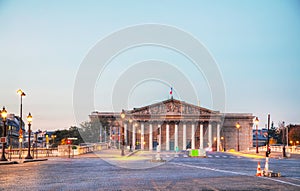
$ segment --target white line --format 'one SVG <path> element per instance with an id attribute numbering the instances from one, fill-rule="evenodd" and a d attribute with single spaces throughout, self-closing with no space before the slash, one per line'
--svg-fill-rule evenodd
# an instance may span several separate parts
<path id="1" fill-rule="evenodd" d="M 171 162 L 169 163 L 174 164 L 176 165 L 188 167 L 192 168 L 196 168 L 205 170 L 209 170 L 219 172 L 234 174 L 240 175 L 249 176 L 253 177 L 253 175 L 250 175 L 245 173 L 230 171 L 217 169 L 205 167 L 191 165 L 180 163 L 182 164 L 178 163 Z M 281 180 L 271 178 L 267 177 L 256 177 L 258 178 L 262 178 L 270 180 L 277 182 L 280 182 L 281 183 L 290 185 L 300 187 L 300 184 L 296 184 L 289 182 L 288 182 Z"/>
<path id="2" fill-rule="evenodd" d="M 300 185 L 299 184 L 295 184 L 290 182 L 287 182 L 282 180 L 274 179 L 267 177 L 260 177 L 262 178 L 274 181 L 282 183 L 291 185 L 295 186 L 300 187 Z"/>
<path id="3" fill-rule="evenodd" d="M 205 170 L 209 170 L 219 172 L 229 173 L 233 174 L 244 175 L 249 176 L 249 175 L 244 173 L 238 172 L 236 172 L 224 170 L 217 169 L 205 167 L 197 166 L 190 165 L 181 163 L 181 164 L 179 163 L 169 162 L 176 165 L 188 167 L 192 168 L 196 168 Z"/>
<path id="4" fill-rule="evenodd" d="M 297 180 L 295 181 L 300 181 L 299 177 L 293 177 L 295 178 L 288 177 L 288 179 Z"/>

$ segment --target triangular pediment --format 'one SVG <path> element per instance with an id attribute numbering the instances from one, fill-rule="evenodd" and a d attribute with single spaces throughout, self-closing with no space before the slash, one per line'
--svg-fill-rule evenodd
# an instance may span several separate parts
<path id="1" fill-rule="evenodd" d="M 135 108 L 129 112 L 132 114 L 137 115 L 199 115 L 212 114 L 216 114 L 220 112 L 210 110 L 202 107 L 197 106 L 181 101 L 174 99 L 169 99 L 164 101 L 146 106 L 139 108 Z"/>

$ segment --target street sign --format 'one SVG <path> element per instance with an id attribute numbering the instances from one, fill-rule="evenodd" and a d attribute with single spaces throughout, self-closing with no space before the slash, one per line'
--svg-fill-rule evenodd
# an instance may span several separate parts
<path id="1" fill-rule="evenodd" d="M 0 143 L 6 143 L 7 142 L 6 137 L 1 137 L 0 139 Z"/>

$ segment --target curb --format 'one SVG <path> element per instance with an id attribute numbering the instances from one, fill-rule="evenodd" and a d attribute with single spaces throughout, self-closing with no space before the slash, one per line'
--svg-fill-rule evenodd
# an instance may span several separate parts
<path id="1" fill-rule="evenodd" d="M 26 159 L 22 162 L 24 163 L 33 162 L 46 161 L 49 159 Z"/>
<path id="2" fill-rule="evenodd" d="M 237 152 L 228 152 L 228 154 L 232 154 L 232 155 L 244 157 L 248 158 L 259 159 L 264 159 L 265 157 L 260 155 L 252 154 L 243 153 Z"/>
<path id="3" fill-rule="evenodd" d="M 134 150 L 136 151 L 130 152 L 130 153 L 125 156 L 128 157 L 129 157 L 137 153 L 138 152 L 140 151 L 138 150 Z"/>
<path id="4" fill-rule="evenodd" d="M 5 162 L 0 162 L 0 165 L 5 165 L 16 164 L 20 164 L 16 161 L 3 161 Z"/>

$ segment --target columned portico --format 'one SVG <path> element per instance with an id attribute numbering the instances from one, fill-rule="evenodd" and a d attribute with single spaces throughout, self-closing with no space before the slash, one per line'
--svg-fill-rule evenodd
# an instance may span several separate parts
<path id="1" fill-rule="evenodd" d="M 235 125 L 237 121 L 243 126 L 241 136 L 243 139 L 240 144 L 240 148 L 244 149 L 251 147 L 253 118 L 252 114 L 225 114 L 177 100 L 173 99 L 143 107 L 125 111 L 126 116 L 121 123 L 120 113 L 94 112 L 90 116 L 91 120 L 100 121 L 109 120 L 110 134 L 111 135 L 110 144 L 114 146 L 120 134 L 118 130 L 121 127 L 115 124 L 123 124 L 124 128 L 124 137 L 127 143 L 131 144 L 133 150 L 137 149 L 146 150 L 156 150 L 159 145 L 161 150 L 174 151 L 177 147 L 179 150 L 194 149 L 207 149 L 217 151 L 221 151 L 220 146 L 224 144 L 227 150 L 235 148 L 236 140 L 236 132 Z M 223 137 L 221 143 L 221 136 Z"/>

